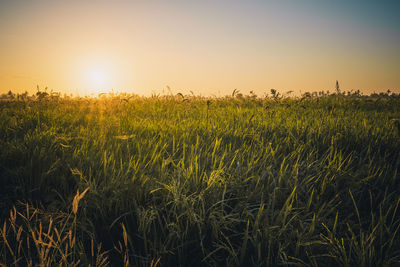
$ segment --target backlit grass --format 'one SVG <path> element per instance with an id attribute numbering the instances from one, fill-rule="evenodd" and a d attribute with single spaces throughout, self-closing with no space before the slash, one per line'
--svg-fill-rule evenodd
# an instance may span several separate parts
<path id="1" fill-rule="evenodd" d="M 0 102 L 0 208 L 1 214 L 0 265 L 30 265 L 135 266 L 261 266 L 294 265 L 327 266 L 332 265 L 355 266 L 400 266 L 400 177 L 399 173 L 400 159 L 400 100 L 398 96 L 323 95 L 318 97 L 307 95 L 302 98 L 281 98 L 276 94 L 271 98 L 235 95 L 223 98 L 206 98 L 180 95 L 174 96 L 155 96 L 147 98 L 123 95 L 92 99 L 51 97 L 46 95 L 32 99 L 5 100 Z"/>

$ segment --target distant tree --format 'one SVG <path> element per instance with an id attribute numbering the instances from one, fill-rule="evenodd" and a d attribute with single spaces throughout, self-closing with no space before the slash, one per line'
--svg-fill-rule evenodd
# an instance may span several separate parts
<path id="1" fill-rule="evenodd" d="M 16 98 L 15 97 L 15 95 L 10 89 L 7 94 L 7 98 L 12 99 Z"/>
<path id="2" fill-rule="evenodd" d="M 360 90 L 355 90 L 357 91 L 353 92 L 352 96 L 357 96 L 357 97 L 361 96 Z"/>

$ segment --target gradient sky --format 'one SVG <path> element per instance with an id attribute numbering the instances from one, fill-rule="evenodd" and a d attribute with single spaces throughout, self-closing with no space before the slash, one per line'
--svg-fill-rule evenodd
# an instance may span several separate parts
<path id="1" fill-rule="evenodd" d="M 236 88 L 245 94 L 252 90 L 261 95 L 273 88 L 283 92 L 291 90 L 297 92 L 333 90 L 338 79 L 343 90 L 360 90 L 366 93 L 390 90 L 400 93 L 400 0 L 394 0 L 313 0 L 242 0 L 181 0 L 156 1 L 148 0 L 67 0 L 0 0 L 0 94 L 11 90 L 15 92 L 36 91 L 36 85 L 63 92 L 85 94 L 114 90 L 149 95 L 152 91 L 159 92 L 168 85 L 174 93 L 178 92 L 220 96 L 229 94 Z"/>

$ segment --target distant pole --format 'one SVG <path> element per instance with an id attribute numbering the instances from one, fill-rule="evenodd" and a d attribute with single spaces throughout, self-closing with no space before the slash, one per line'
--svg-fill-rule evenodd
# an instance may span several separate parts
<path id="1" fill-rule="evenodd" d="M 340 94 L 340 88 L 338 80 L 336 80 L 336 93 L 339 94 Z"/>

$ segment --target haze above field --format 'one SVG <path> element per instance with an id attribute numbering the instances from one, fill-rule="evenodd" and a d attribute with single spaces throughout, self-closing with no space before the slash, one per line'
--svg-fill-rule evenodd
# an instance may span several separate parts
<path id="1" fill-rule="evenodd" d="M 112 90 L 148 95 L 155 91 L 159 92 L 168 85 L 174 93 L 180 92 L 207 95 L 228 95 L 236 88 L 247 94 L 251 90 L 260 95 L 274 87 L 282 92 L 291 90 L 295 92 L 333 90 L 337 79 L 344 90 L 359 89 L 365 93 L 390 90 L 400 92 L 400 1 L 377 1 L 363 0 L 347 1 L 343 0 L 331 1 L 221 1 L 129 1 L 125 0 L 101 1 L 0 0 L 0 94 L 10 90 L 14 92 L 35 91 L 37 85 L 58 91 L 83 94 L 106 92 Z"/>

